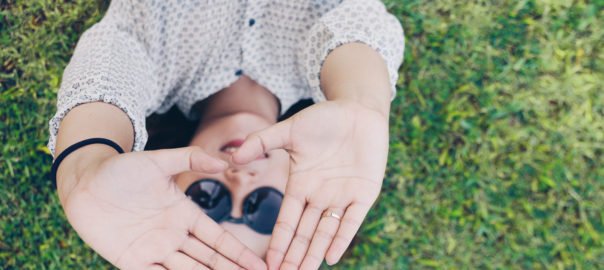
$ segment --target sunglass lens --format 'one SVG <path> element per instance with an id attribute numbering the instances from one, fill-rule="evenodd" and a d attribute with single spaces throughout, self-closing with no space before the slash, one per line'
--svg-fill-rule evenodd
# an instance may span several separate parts
<path id="1" fill-rule="evenodd" d="M 277 190 L 269 187 L 266 187 L 258 189 L 248 196 L 244 204 L 243 214 L 247 224 L 256 231 L 263 234 L 269 234 L 271 233 L 276 222 L 281 204 L 284 196 Z"/>
<path id="2" fill-rule="evenodd" d="M 217 222 L 220 222 L 224 217 L 228 215 L 231 209 L 232 205 L 230 194 L 225 186 L 216 180 L 208 179 L 204 179 L 196 182 L 187 189 L 186 194 L 188 196 L 196 203 L 200 206 L 207 215 Z"/>

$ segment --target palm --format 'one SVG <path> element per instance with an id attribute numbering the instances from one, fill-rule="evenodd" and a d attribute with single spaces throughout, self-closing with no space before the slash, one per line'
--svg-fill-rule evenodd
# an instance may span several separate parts
<path id="1" fill-rule="evenodd" d="M 208 217 L 190 200 L 184 194 L 170 178 L 173 173 L 183 169 L 183 164 L 170 169 L 168 164 L 146 152 L 138 152 L 112 157 L 96 168 L 86 172 L 68 198 L 64 206 L 66 214 L 72 225 L 83 239 L 94 249 L 109 261 L 119 267 L 127 269 L 141 269 L 162 266 L 169 269 L 195 265 L 202 261 L 207 266 L 238 268 L 235 264 L 220 255 L 216 256 L 214 250 L 236 262 L 247 267 L 260 259 L 256 257 L 240 243 Z"/>
<path id="2" fill-rule="evenodd" d="M 293 117 L 291 129 L 291 141 L 292 149 L 290 149 L 291 165 L 290 179 L 287 192 L 299 198 L 311 201 L 312 197 L 331 199 L 339 207 L 346 207 L 345 202 L 353 200 L 367 204 L 372 204 L 377 197 L 382 180 L 388 148 L 388 125 L 379 114 L 362 107 L 344 103 L 324 102 L 315 105 Z"/>
<path id="3" fill-rule="evenodd" d="M 317 268 L 326 255 L 329 262 L 337 261 L 352 239 L 370 207 L 378 196 L 386 164 L 388 147 L 388 122 L 382 115 L 361 105 L 351 102 L 329 101 L 314 105 L 300 112 L 289 119 L 265 130 L 249 136 L 246 142 L 234 157 L 237 161 L 246 162 L 261 153 L 276 148 L 284 148 L 290 153 L 290 176 L 280 214 L 273 235 L 267 256 L 269 267 L 281 265 L 286 268 Z M 334 219 L 322 219 L 321 214 L 328 210 L 344 217 L 339 224 Z"/>

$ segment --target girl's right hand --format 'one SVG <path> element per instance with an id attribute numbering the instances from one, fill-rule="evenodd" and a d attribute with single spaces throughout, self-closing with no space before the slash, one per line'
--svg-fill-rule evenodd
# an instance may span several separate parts
<path id="1" fill-rule="evenodd" d="M 79 156 L 82 161 L 85 147 L 71 154 L 76 154 L 68 164 L 62 164 L 58 176 L 59 195 L 66 215 L 72 226 L 86 243 L 107 260 L 121 269 L 241 269 L 266 269 L 265 263 L 249 249 L 205 214 L 201 210 L 193 201 L 189 200 L 173 181 L 173 176 L 184 171 L 196 171 L 208 173 L 217 173 L 227 166 L 222 162 L 204 153 L 201 148 L 193 147 L 152 151 L 135 152 L 118 155 L 113 153 L 103 158 L 98 158 L 93 162 L 77 162 Z M 101 145 L 90 145 L 88 149 L 95 148 L 110 153 L 114 149 Z"/>
<path id="2" fill-rule="evenodd" d="M 336 100 L 317 103 L 299 112 L 290 118 L 257 132 L 248 135 L 245 142 L 232 156 L 234 162 L 244 164 L 269 151 L 277 148 L 286 150 L 290 156 L 290 173 L 281 208 L 274 228 L 266 258 L 269 269 L 318 269 L 324 259 L 331 265 L 338 262 L 351 242 L 372 205 L 378 197 L 382 183 L 388 155 L 388 117 L 371 107 L 355 101 L 345 100 Z M 326 217 L 322 214 L 331 212 L 340 218 Z"/>

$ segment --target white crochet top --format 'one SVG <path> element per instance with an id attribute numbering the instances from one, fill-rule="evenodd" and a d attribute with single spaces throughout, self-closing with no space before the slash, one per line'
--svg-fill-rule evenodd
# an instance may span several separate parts
<path id="1" fill-rule="evenodd" d="M 321 65 L 329 52 L 338 46 L 348 42 L 362 42 L 377 50 L 387 63 L 393 96 L 404 49 L 404 35 L 399 21 L 385 10 L 385 6 L 378 0 L 219 0 L 215 1 L 175 0 L 113 0 L 104 18 L 83 34 L 64 73 L 58 96 L 56 113 L 49 123 L 50 129 L 49 150 L 54 154 L 56 136 L 61 120 L 71 108 L 83 103 L 101 101 L 116 105 L 130 117 L 135 131 L 134 151 L 143 150 L 147 140 L 145 118 L 154 112 L 163 113 L 175 104 L 187 117 L 195 117 L 191 111 L 192 105 L 228 86 L 244 74 L 265 87 L 279 99 L 282 113 L 300 99 L 311 98 L 316 102 L 325 101 L 319 78 Z"/>

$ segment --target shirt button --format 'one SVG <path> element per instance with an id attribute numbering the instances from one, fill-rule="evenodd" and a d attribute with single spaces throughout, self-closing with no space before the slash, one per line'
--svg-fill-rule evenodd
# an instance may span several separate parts
<path id="1" fill-rule="evenodd" d="M 241 76 L 243 73 L 243 71 L 241 70 L 237 70 L 235 73 L 236 76 Z"/>
<path id="2" fill-rule="evenodd" d="M 249 25 L 250 27 L 254 25 L 255 24 L 255 20 L 254 19 L 250 19 L 249 21 Z"/>

